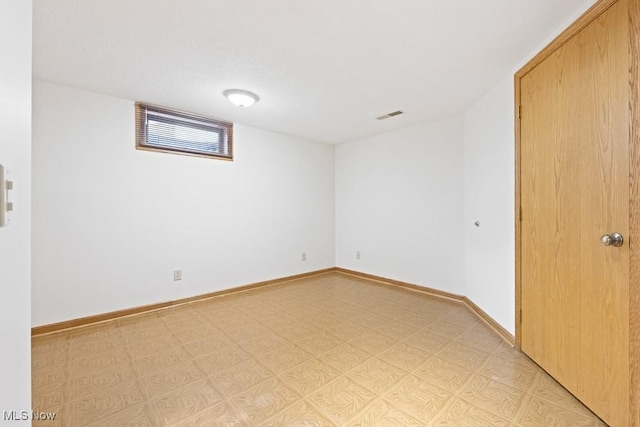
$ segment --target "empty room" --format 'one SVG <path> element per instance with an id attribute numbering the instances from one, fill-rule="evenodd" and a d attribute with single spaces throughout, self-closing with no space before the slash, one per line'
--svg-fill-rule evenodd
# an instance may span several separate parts
<path id="1" fill-rule="evenodd" d="M 2 272 L 0 425 L 86 426 L 640 426 L 640 203 L 640 0 L 349 1 L 239 0 L 148 1 L 0 0 L 0 268 Z"/>

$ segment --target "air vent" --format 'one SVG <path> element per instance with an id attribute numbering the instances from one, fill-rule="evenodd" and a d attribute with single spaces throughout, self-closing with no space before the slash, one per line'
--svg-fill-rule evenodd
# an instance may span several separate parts
<path id="1" fill-rule="evenodd" d="M 391 112 L 384 115 L 380 116 L 375 119 L 379 120 L 382 120 L 396 116 L 400 115 L 404 113 L 404 112 L 399 110 L 397 111 Z"/>

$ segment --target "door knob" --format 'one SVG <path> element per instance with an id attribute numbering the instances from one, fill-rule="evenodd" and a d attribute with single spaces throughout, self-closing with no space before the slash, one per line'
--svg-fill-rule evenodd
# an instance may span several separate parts
<path id="1" fill-rule="evenodd" d="M 623 242 L 623 236 L 619 233 L 615 232 L 611 234 L 606 234 L 602 235 L 600 239 L 603 246 L 611 246 L 618 247 L 622 246 Z"/>

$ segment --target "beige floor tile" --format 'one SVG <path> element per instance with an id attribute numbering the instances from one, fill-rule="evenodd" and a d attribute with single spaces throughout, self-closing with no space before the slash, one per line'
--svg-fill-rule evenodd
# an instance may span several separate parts
<path id="1" fill-rule="evenodd" d="M 566 408 L 545 400 L 536 396 L 532 396 L 531 400 L 522 412 L 522 415 L 517 419 L 518 425 L 525 427 L 553 426 L 562 427 L 598 427 L 607 425 L 590 414 L 578 413 Z"/>
<path id="2" fill-rule="evenodd" d="M 354 317 L 351 320 L 354 322 L 359 323 L 370 328 L 375 328 L 385 324 L 389 322 L 392 318 L 378 314 L 374 308 L 372 312 L 366 313 L 360 316 Z"/>
<path id="3" fill-rule="evenodd" d="M 205 356 L 195 359 L 195 361 L 200 368 L 208 375 L 213 375 L 218 372 L 228 369 L 244 361 L 252 358 L 253 356 L 238 346 L 234 344 L 219 351 L 211 353 Z"/>
<path id="4" fill-rule="evenodd" d="M 206 318 L 213 319 L 217 321 L 221 319 L 229 319 L 242 314 L 238 310 L 222 302 L 222 299 L 209 299 L 204 301 L 194 303 L 193 308 L 200 314 Z"/>
<path id="5" fill-rule="evenodd" d="M 399 408 L 408 413 L 416 416 L 423 420 L 432 420 L 445 406 L 454 396 L 454 393 L 429 383 L 414 375 L 410 375 L 400 381 L 398 385 L 385 393 L 385 399 L 391 402 Z"/>
<path id="6" fill-rule="evenodd" d="M 343 317 L 327 311 L 328 312 L 320 312 L 320 314 L 314 317 L 310 318 L 306 318 L 305 321 L 312 324 L 320 329 L 327 330 L 344 322 L 347 321 L 347 318 Z"/>
<path id="7" fill-rule="evenodd" d="M 73 380 L 65 380 L 62 381 L 51 383 L 32 390 L 32 409 L 39 411 L 49 411 L 56 407 L 60 407 L 73 400 L 75 397 Z"/>
<path id="8" fill-rule="evenodd" d="M 456 396 L 454 396 L 447 405 L 435 419 L 433 423 L 434 426 L 488 427 L 486 426 L 496 427 L 510 426 L 513 424 L 508 419 L 502 418 L 494 414 L 476 406 L 471 403 Z"/>
<path id="9" fill-rule="evenodd" d="M 312 406 L 304 400 L 300 400 L 279 413 L 274 417 L 264 423 L 259 425 L 259 427 L 278 427 L 282 426 L 295 427 L 331 427 L 336 426 Z"/>
<path id="10" fill-rule="evenodd" d="M 84 356 L 75 359 L 75 365 L 74 369 L 76 375 L 81 375 L 88 372 L 106 368 L 112 366 L 122 364 L 131 360 L 128 353 L 124 347 L 113 349 L 92 355 Z"/>
<path id="11" fill-rule="evenodd" d="M 72 336 L 67 332 L 65 332 L 33 338 L 32 342 L 31 351 L 35 360 L 45 355 L 54 352 L 71 348 Z"/>
<path id="12" fill-rule="evenodd" d="M 215 388 L 219 391 L 226 397 L 232 397 L 237 395 L 258 384 L 274 377 L 274 373 L 267 368 L 255 359 L 249 359 L 226 370 L 218 372 L 210 377 L 211 381 Z"/>
<path id="13" fill-rule="evenodd" d="M 415 329 L 421 329 L 427 326 L 437 320 L 437 317 L 424 315 L 424 314 L 414 312 L 406 311 L 407 312 L 400 313 L 393 319 L 396 321 L 405 324 L 414 328 Z"/>
<path id="14" fill-rule="evenodd" d="M 345 373 L 353 369 L 372 357 L 373 355 L 359 347 L 347 342 L 328 351 L 318 356 L 318 358 L 337 369 L 342 373 Z"/>
<path id="15" fill-rule="evenodd" d="M 248 425 L 255 426 L 266 422 L 275 417 L 282 416 L 282 412 L 286 410 L 291 405 L 301 400 L 301 396 L 290 387 L 285 384 L 279 379 L 274 378 L 258 385 L 252 389 L 246 390 L 231 400 L 240 418 L 247 420 Z"/>
<path id="16" fill-rule="evenodd" d="M 478 407 L 488 411 L 506 419 L 514 419 L 524 400 L 527 393 L 491 379 L 482 375 L 475 375 L 470 381 L 458 394 L 462 398 Z"/>
<path id="17" fill-rule="evenodd" d="M 75 396 L 79 397 L 101 392 L 106 389 L 119 384 L 134 380 L 136 376 L 133 369 L 131 362 L 123 362 L 125 363 L 110 366 L 101 369 L 89 371 L 75 376 L 73 381 Z"/>
<path id="18" fill-rule="evenodd" d="M 344 340 L 328 333 L 324 331 L 321 331 L 297 341 L 297 345 L 315 355 L 318 355 L 332 349 L 332 348 L 336 347 L 344 342 Z"/>
<path id="19" fill-rule="evenodd" d="M 446 347 L 451 341 L 443 336 L 432 334 L 424 330 L 419 330 L 403 339 L 403 342 L 431 354 L 434 354 Z"/>
<path id="20" fill-rule="evenodd" d="M 298 304 L 295 308 L 288 310 L 288 313 L 296 317 L 300 320 L 307 322 L 311 322 L 313 319 L 318 317 L 322 315 L 323 311 L 315 309 L 312 305 L 314 300 L 309 300 L 309 302 L 305 302 L 304 300 L 298 302 Z"/>
<path id="21" fill-rule="evenodd" d="M 235 413 L 228 403 L 224 402 L 208 407 L 208 408 L 185 420 L 175 425 L 178 427 L 231 427 L 242 426 L 239 416 Z"/>
<path id="22" fill-rule="evenodd" d="M 400 313 L 398 306 L 389 303 L 385 304 L 379 304 L 378 308 L 374 309 L 375 313 L 388 319 L 393 319 L 397 318 Z M 399 308 L 402 310 L 404 308 Z M 375 326 L 380 326 L 379 324 Z M 381 323 L 384 324 L 386 323 Z"/>
<path id="23" fill-rule="evenodd" d="M 39 369 L 32 369 L 32 388 L 36 389 L 43 386 L 63 381 L 72 379 L 74 375 L 74 363 L 68 360 L 66 362 L 50 366 L 46 366 Z"/>
<path id="24" fill-rule="evenodd" d="M 139 376 L 145 376 L 163 369 L 167 369 L 181 362 L 187 361 L 192 358 L 186 351 L 185 349 L 180 346 L 178 347 L 173 347 L 154 353 L 133 360 L 133 365 L 136 372 Z"/>
<path id="25" fill-rule="evenodd" d="M 116 336 L 121 336 L 120 330 L 114 327 L 118 324 L 112 321 L 96 325 L 89 326 L 72 331 L 69 333 L 73 342 L 83 342 L 97 340 L 104 340 Z"/>
<path id="26" fill-rule="evenodd" d="M 533 426 L 602 426 L 601 421 L 526 356 L 512 348 L 463 304 L 342 274 L 331 273 L 207 300 L 32 339 L 32 399 L 34 410 L 57 413 L 54 421 L 34 421 L 35 426 L 263 426 L 491 426 L 510 425 Z"/>
<path id="27" fill-rule="evenodd" d="M 175 424 L 199 413 L 214 405 L 221 403 L 223 399 L 220 394 L 215 388 L 210 379 L 204 379 L 174 390 L 166 394 L 153 400 L 152 403 L 155 409 L 159 413 L 161 418 L 166 425 Z"/>
<path id="28" fill-rule="evenodd" d="M 80 396 L 72 403 L 72 409 L 74 425 L 81 426 L 86 426 L 99 421 L 103 421 L 129 408 L 143 403 L 143 397 L 135 381 L 127 381 L 116 385 L 97 393 L 86 396 Z"/>
<path id="29" fill-rule="evenodd" d="M 268 332 L 261 336 L 246 340 L 239 343 L 242 348 L 254 356 L 257 356 L 264 353 L 269 352 L 290 343 L 289 340 L 273 332 Z"/>
<path id="30" fill-rule="evenodd" d="M 273 328 L 278 334 L 286 338 L 294 341 L 302 339 L 313 334 L 321 331 L 321 329 L 315 326 L 303 321 L 296 319 L 297 320 L 278 326 L 274 324 Z"/>
<path id="31" fill-rule="evenodd" d="M 457 365 L 438 356 L 434 356 L 414 371 L 414 374 L 425 381 L 454 393 L 458 392 L 473 375 L 474 370 L 464 365 Z"/>
<path id="32" fill-rule="evenodd" d="M 479 350 L 485 351 L 488 349 L 495 348 L 503 342 L 503 339 L 485 325 L 480 323 L 475 326 L 465 331 L 456 337 L 455 341 L 464 345 L 475 348 Z"/>
<path id="33" fill-rule="evenodd" d="M 378 332 L 374 330 L 372 330 L 350 341 L 350 343 L 370 353 L 375 354 L 382 352 L 397 342 L 397 340 L 387 335 Z"/>
<path id="34" fill-rule="evenodd" d="M 155 338 L 155 339 L 137 342 L 127 343 L 127 351 L 132 359 L 144 358 L 146 356 L 154 354 L 175 347 L 180 347 L 181 343 L 176 337 L 171 334 L 167 334 Z"/>
<path id="35" fill-rule="evenodd" d="M 255 307 L 255 309 L 248 312 L 250 316 L 261 321 L 267 321 L 272 318 L 276 318 L 282 315 L 284 313 L 268 301 L 262 300 L 261 303 L 262 303 L 259 307 Z"/>
<path id="36" fill-rule="evenodd" d="M 361 308 L 367 310 L 362 316 L 375 316 L 376 310 L 382 305 L 388 302 L 388 296 L 383 294 L 384 291 L 381 289 L 376 289 L 378 297 L 371 297 L 371 295 L 358 295 L 357 298 L 358 298 L 357 305 Z M 354 298 L 351 303 L 355 302 Z"/>
<path id="37" fill-rule="evenodd" d="M 405 323 L 395 320 L 391 320 L 374 328 L 378 332 L 387 335 L 396 339 L 401 339 L 410 336 L 418 330 L 418 327 Z"/>
<path id="38" fill-rule="evenodd" d="M 361 386 L 351 379 L 345 376 L 341 376 L 333 381 L 323 388 L 308 397 L 309 401 L 324 414 L 326 414 L 332 421 L 338 425 L 344 425 L 354 416 L 376 399 L 377 395 L 373 392 Z"/>
<path id="39" fill-rule="evenodd" d="M 131 316 L 120 319 L 116 321 L 118 329 L 122 332 L 128 329 L 136 329 L 140 328 L 142 329 L 153 326 L 164 325 L 164 323 L 160 317 L 159 317 L 157 312 L 153 312 L 151 313 L 143 314 Z"/>
<path id="40" fill-rule="evenodd" d="M 296 324 L 305 323 L 296 317 L 291 315 L 284 311 L 282 311 L 280 315 L 276 317 L 271 317 L 264 320 L 263 324 L 283 336 L 282 330 L 291 325 Z M 317 332 L 317 329 L 316 329 L 310 333 Z"/>
<path id="41" fill-rule="evenodd" d="M 150 400 L 170 392 L 178 388 L 205 378 L 206 374 L 196 365 L 194 361 L 188 360 L 189 361 L 180 362 L 174 365 L 169 369 L 165 369 L 155 372 L 140 379 L 141 386 L 146 397 Z"/>
<path id="42" fill-rule="evenodd" d="M 169 334 L 173 331 L 163 324 L 155 324 L 146 327 L 126 329 L 122 331 L 122 336 L 126 343 L 131 344 L 140 342 L 146 340 L 154 339 L 161 336 Z"/>
<path id="43" fill-rule="evenodd" d="M 176 333 L 186 330 L 200 328 L 205 328 L 209 325 L 209 321 L 205 316 L 200 315 L 197 317 L 189 317 L 182 319 L 177 319 L 170 321 L 165 322 L 167 327 L 171 332 Z"/>
<path id="44" fill-rule="evenodd" d="M 54 370 L 56 366 L 64 364 L 70 358 L 68 349 L 64 348 L 62 349 L 57 349 L 49 351 L 43 351 L 35 357 L 32 358 L 32 369 L 37 370 L 43 369 L 54 368 Z"/>
<path id="45" fill-rule="evenodd" d="M 175 336 L 180 342 L 184 344 L 190 342 L 218 336 L 224 336 L 225 334 L 221 329 L 217 328 L 211 324 L 211 320 L 205 318 L 205 324 L 200 327 L 189 328 L 182 330 L 173 332 L 173 336 Z"/>
<path id="46" fill-rule="evenodd" d="M 381 399 L 379 399 L 363 412 L 352 418 L 346 425 L 350 427 L 363 427 L 367 426 L 388 427 L 424 427 L 424 420 L 416 418 L 408 414 L 393 404 Z"/>
<path id="47" fill-rule="evenodd" d="M 494 348 L 492 355 L 496 356 L 519 363 L 528 364 L 532 364 L 538 368 L 540 372 L 545 372 L 537 366 L 528 356 L 521 352 L 517 350 L 512 346 L 506 342 L 502 342 Z"/>
<path id="48" fill-rule="evenodd" d="M 455 310 L 446 310 L 444 317 L 447 319 L 466 322 L 470 324 L 479 323 L 484 327 L 487 327 L 482 320 L 478 318 L 477 314 L 473 312 L 470 308 L 463 304 L 461 304 L 462 310 L 457 309 Z"/>
<path id="49" fill-rule="evenodd" d="M 443 317 L 430 323 L 421 329 L 433 335 L 439 335 L 447 339 L 455 338 L 462 334 L 466 331 L 470 330 L 471 326 L 468 322 L 460 322 L 449 318 Z M 473 326 L 475 326 L 474 322 Z"/>
<path id="50" fill-rule="evenodd" d="M 221 333 L 213 335 L 205 337 L 205 338 L 187 342 L 183 344 L 184 349 L 194 358 L 200 357 L 222 349 L 228 346 L 235 344 L 235 341 L 224 333 Z"/>
<path id="51" fill-rule="evenodd" d="M 238 314 L 225 317 L 215 317 L 209 316 L 209 319 L 215 319 L 215 326 L 222 330 L 226 332 L 237 330 L 242 330 L 243 327 L 252 325 L 256 327 L 256 323 L 254 318 L 239 311 L 237 311 Z"/>
<path id="52" fill-rule="evenodd" d="M 159 425 L 157 421 L 152 417 L 152 412 L 146 404 L 141 404 L 126 409 L 109 418 L 100 420 L 90 425 L 96 427 L 100 426 L 137 427 L 154 427 Z"/>
<path id="53" fill-rule="evenodd" d="M 350 371 L 348 377 L 354 380 L 359 384 L 378 394 L 382 394 L 387 390 L 397 385 L 402 378 L 407 375 L 407 371 L 398 367 L 379 358 L 374 357 Z"/>
<path id="54" fill-rule="evenodd" d="M 74 339 L 72 351 L 74 358 L 80 358 L 93 355 L 104 351 L 122 348 L 125 342 L 120 335 L 113 335 L 100 339 L 93 338 L 90 340 L 82 340 Z"/>
<path id="55" fill-rule="evenodd" d="M 543 372 L 542 372 L 537 381 L 532 387 L 531 392 L 535 397 L 540 398 L 577 413 L 589 414 L 589 411 L 574 396 L 569 393 L 549 375 Z"/>
<path id="56" fill-rule="evenodd" d="M 342 374 L 339 371 L 319 359 L 313 358 L 279 375 L 283 381 L 295 389 L 303 396 L 307 396 L 321 388 Z"/>
<path id="57" fill-rule="evenodd" d="M 452 342 L 443 349 L 437 353 L 439 357 L 453 363 L 475 370 L 481 367 L 490 355 L 490 348 L 485 351 L 479 350 L 454 341 Z"/>
<path id="58" fill-rule="evenodd" d="M 269 352 L 258 355 L 257 358 L 262 364 L 277 374 L 284 372 L 314 357 L 311 353 L 292 343 L 290 343 Z"/>
<path id="59" fill-rule="evenodd" d="M 339 307 L 334 307 L 331 311 L 336 314 L 345 318 L 352 320 L 362 316 L 368 313 L 368 310 L 361 308 L 352 302 L 352 303 L 343 304 Z M 368 327 L 368 325 L 363 325 Z"/>
<path id="60" fill-rule="evenodd" d="M 225 330 L 228 336 L 237 342 L 241 342 L 270 335 L 274 333 L 274 331 L 267 327 L 257 323 L 252 319 L 251 323 L 246 323 L 232 329 Z"/>
<path id="61" fill-rule="evenodd" d="M 378 355 L 379 358 L 396 366 L 408 371 L 412 371 L 427 361 L 433 354 L 418 348 L 412 346 L 403 342 L 398 342 Z"/>
<path id="62" fill-rule="evenodd" d="M 494 380 L 515 388 L 526 391 L 530 390 L 540 373 L 540 369 L 532 362 L 522 360 L 518 360 L 514 358 L 504 358 L 495 354 L 490 356 L 487 362 L 480 368 L 479 373 Z"/>
<path id="63" fill-rule="evenodd" d="M 179 322 L 188 319 L 192 320 L 199 319 L 203 316 L 190 305 L 182 306 L 180 310 L 169 309 L 165 309 L 158 312 L 157 315 L 165 324 L 175 322 Z"/>

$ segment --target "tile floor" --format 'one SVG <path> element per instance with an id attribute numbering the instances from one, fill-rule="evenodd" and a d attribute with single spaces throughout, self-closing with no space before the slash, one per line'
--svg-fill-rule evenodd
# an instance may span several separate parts
<path id="1" fill-rule="evenodd" d="M 33 338 L 33 409 L 57 414 L 55 421 L 34 422 L 35 426 L 427 426 L 600 426 L 604 424 L 524 355 L 517 353 L 462 304 L 337 273 L 331 273 L 66 332 Z"/>

